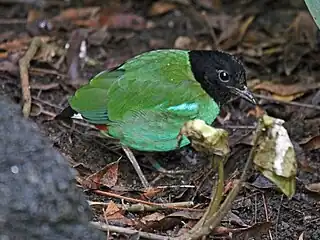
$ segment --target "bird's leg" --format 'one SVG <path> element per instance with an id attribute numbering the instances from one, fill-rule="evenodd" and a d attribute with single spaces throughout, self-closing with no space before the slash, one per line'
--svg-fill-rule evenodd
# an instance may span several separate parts
<path id="1" fill-rule="evenodd" d="M 151 187 L 149 183 L 143 173 L 133 153 L 128 147 L 124 146 L 122 146 L 122 148 L 124 151 L 126 155 L 132 164 L 135 170 L 139 177 L 141 182 L 146 189 Z"/>

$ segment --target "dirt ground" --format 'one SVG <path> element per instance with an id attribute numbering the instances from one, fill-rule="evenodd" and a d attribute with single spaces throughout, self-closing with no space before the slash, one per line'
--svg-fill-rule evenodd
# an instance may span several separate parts
<path id="1" fill-rule="evenodd" d="M 225 181 L 226 190 L 240 174 L 251 147 L 250 141 L 258 118 L 263 110 L 273 117 L 285 119 L 285 126 L 296 149 L 298 168 L 296 192 L 291 201 L 253 168 L 246 183 L 233 205 L 231 212 L 220 225 L 227 228 L 221 233 L 213 233 L 210 239 L 227 239 L 229 232 L 234 232 L 234 239 L 302 239 L 320 239 L 320 149 L 320 68 L 319 33 L 302 0 L 286 1 L 259 0 L 255 1 L 183 0 L 159 1 L 122 1 L 118 0 L 102 1 L 87 0 L 77 1 L 28 0 L 23 4 L 17 0 L 0 0 L 0 49 L 1 93 L 6 93 L 17 102 L 21 102 L 21 88 L 18 61 L 27 51 L 34 37 L 39 36 L 41 44 L 31 62 L 29 70 L 32 101 L 31 119 L 37 122 L 44 134 L 50 138 L 54 147 L 59 150 L 79 173 L 77 180 L 79 186 L 95 204 L 91 203 L 95 220 L 126 228 L 137 229 L 162 235 L 174 236 L 193 226 L 200 217 L 194 209 L 205 209 L 210 200 L 214 174 L 207 159 L 200 159 L 190 162 L 190 146 L 175 152 L 157 154 L 152 156 L 169 170 L 190 170 L 187 174 L 170 177 L 161 175 L 148 165 L 144 153 L 135 153 L 145 175 L 152 185 L 153 189 L 145 192 L 132 166 L 116 142 L 98 137 L 98 132 L 86 123 L 76 122 L 71 125 L 50 120 L 67 105 L 67 98 L 79 87 L 100 71 L 114 67 L 133 56 L 152 49 L 165 48 L 198 49 L 221 49 L 241 57 L 246 67 L 249 88 L 256 94 L 259 105 L 257 109 L 242 100 L 235 99 L 223 107 L 219 120 L 213 124 L 229 131 L 232 153 L 225 167 L 228 174 Z M 130 210 L 123 206 L 135 207 L 136 200 L 157 203 L 193 202 L 192 206 L 185 203 L 184 209 Z M 109 239 L 137 239 L 124 234 L 110 233 Z M 95 189 L 116 195 L 104 196 Z M 239 234 L 233 231 L 242 228 Z"/>

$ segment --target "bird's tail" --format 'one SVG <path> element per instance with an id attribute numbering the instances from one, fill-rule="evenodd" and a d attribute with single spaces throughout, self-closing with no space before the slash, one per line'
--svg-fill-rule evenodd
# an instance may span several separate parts
<path id="1" fill-rule="evenodd" d="M 69 106 L 68 106 L 58 114 L 55 116 L 54 120 L 61 120 L 70 123 L 72 122 L 72 119 L 82 119 L 82 118 L 81 114 L 80 114 L 74 110 Z"/>
<path id="2" fill-rule="evenodd" d="M 60 120 L 65 122 L 69 124 L 71 124 L 73 119 L 87 120 L 81 114 L 74 110 L 69 106 L 68 106 L 58 114 L 55 116 L 54 120 Z M 108 129 L 107 125 L 105 124 L 97 124 L 93 123 L 94 126 L 98 129 L 102 131 L 107 131 Z"/>

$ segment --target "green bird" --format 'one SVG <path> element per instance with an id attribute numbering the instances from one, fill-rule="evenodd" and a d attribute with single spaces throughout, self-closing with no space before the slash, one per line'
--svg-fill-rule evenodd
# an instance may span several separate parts
<path id="1" fill-rule="evenodd" d="M 222 51 L 184 50 L 167 49 L 169 50 L 156 50 L 143 53 L 128 60 L 119 66 L 111 70 L 102 72 L 91 79 L 89 83 L 79 88 L 69 100 L 69 106 L 58 115 L 55 119 L 62 119 L 73 118 L 84 119 L 109 135 L 117 139 L 124 145 L 139 151 L 160 152 L 174 150 L 177 145 L 177 136 L 184 123 L 190 120 L 197 119 L 203 120 L 208 124 L 212 124 L 219 113 L 220 107 L 235 95 L 239 96 L 255 104 L 255 100 L 246 85 L 246 78 L 244 66 L 236 57 Z M 189 144 L 189 139 L 183 138 L 180 147 Z"/>

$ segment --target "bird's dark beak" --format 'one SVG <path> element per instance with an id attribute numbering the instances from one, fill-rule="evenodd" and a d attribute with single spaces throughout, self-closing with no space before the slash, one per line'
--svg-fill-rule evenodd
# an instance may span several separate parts
<path id="1" fill-rule="evenodd" d="M 240 89 L 234 87 L 230 87 L 231 92 L 238 96 L 239 96 L 249 102 L 255 105 L 256 105 L 256 101 L 253 96 L 252 94 L 246 86 L 244 88 L 240 90 Z"/>

